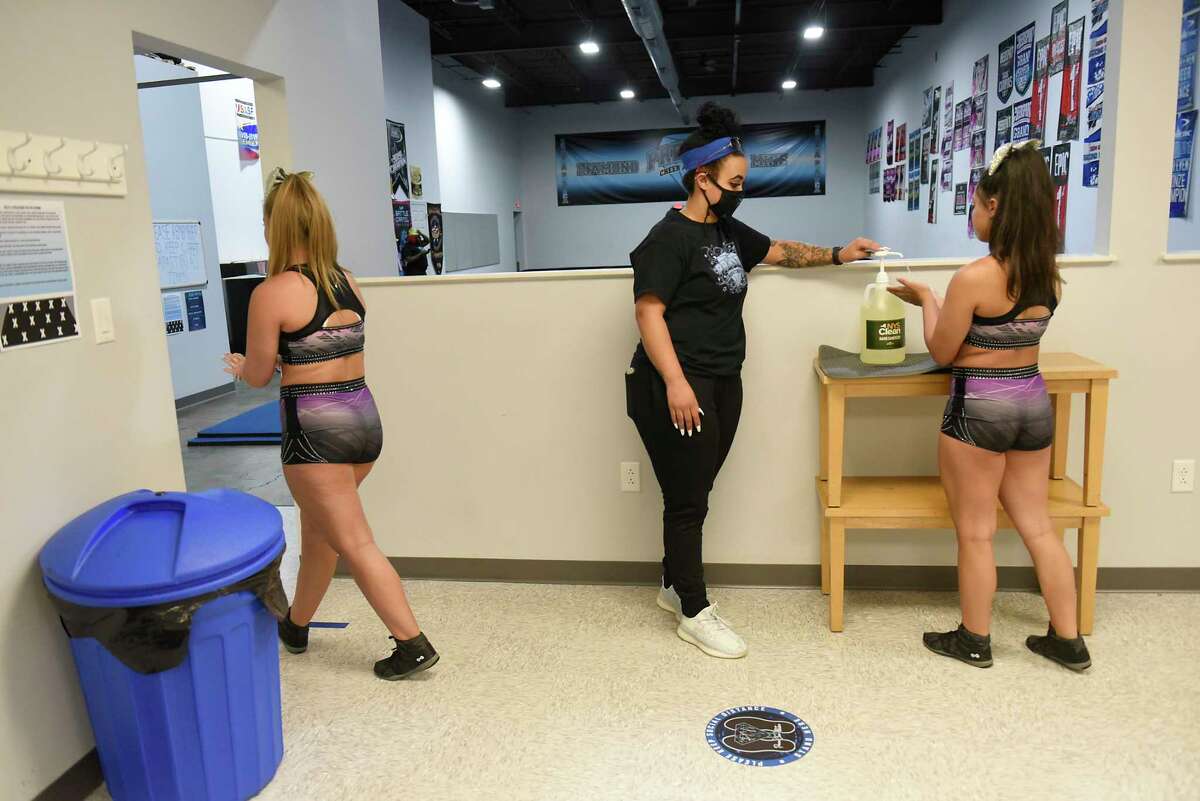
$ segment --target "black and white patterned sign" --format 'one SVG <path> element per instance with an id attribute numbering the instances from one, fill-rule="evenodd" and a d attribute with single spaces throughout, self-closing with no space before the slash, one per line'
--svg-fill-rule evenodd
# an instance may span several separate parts
<path id="1" fill-rule="evenodd" d="M 0 349 L 7 350 L 78 337 L 79 331 L 74 308 L 74 299 L 70 295 L 56 298 L 11 302 L 4 306 L 3 323 L 0 329 Z"/>

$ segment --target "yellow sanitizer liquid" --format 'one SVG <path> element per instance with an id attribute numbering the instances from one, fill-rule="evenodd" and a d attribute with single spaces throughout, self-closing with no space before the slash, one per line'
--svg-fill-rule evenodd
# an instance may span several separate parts
<path id="1" fill-rule="evenodd" d="M 881 365 L 897 364 L 905 359 L 905 310 L 903 301 L 887 291 L 889 280 L 881 258 L 880 269 L 873 282 L 866 287 L 861 308 L 860 320 L 864 338 L 860 356 L 863 363 Z"/>

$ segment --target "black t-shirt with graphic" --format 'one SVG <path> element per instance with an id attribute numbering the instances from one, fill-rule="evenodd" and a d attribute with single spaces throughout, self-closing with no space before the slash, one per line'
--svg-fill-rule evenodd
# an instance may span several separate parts
<path id="1" fill-rule="evenodd" d="M 671 209 L 630 255 L 634 273 L 634 299 L 646 294 L 654 294 L 666 304 L 665 318 L 680 363 L 686 373 L 712 377 L 738 375 L 745 357 L 746 338 L 742 317 L 742 309 L 748 286 L 747 273 L 767 256 L 771 243 L 768 237 L 735 219 L 717 224 L 700 223 L 687 218 L 679 209 Z M 644 362 L 650 361 L 640 341 L 633 359 Z"/>

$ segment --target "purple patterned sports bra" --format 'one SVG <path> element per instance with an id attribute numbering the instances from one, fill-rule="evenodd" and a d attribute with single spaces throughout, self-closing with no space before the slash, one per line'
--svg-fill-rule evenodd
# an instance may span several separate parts
<path id="1" fill-rule="evenodd" d="M 973 315 L 972 322 L 965 340 L 965 344 L 978 348 L 990 350 L 1006 350 L 1033 347 L 1038 345 L 1047 328 L 1057 306 L 1057 299 L 1051 298 L 1049 302 L 1017 302 L 1007 314 L 997 317 L 985 317 Z M 1044 304 L 1050 309 L 1050 313 L 1040 317 L 1024 319 L 1016 319 L 1025 309 Z"/>
<path id="2" fill-rule="evenodd" d="M 337 303 L 336 308 L 318 287 L 316 312 L 309 324 L 294 332 L 280 332 L 278 351 L 282 363 L 293 365 L 311 364 L 327 361 L 362 352 L 365 344 L 365 309 L 339 266 L 340 279 L 334 287 L 334 293 Z M 350 310 L 358 314 L 360 320 L 349 324 L 325 327 L 324 322 L 338 310 Z M 288 268 L 299 272 L 311 281 L 306 265 Z"/>

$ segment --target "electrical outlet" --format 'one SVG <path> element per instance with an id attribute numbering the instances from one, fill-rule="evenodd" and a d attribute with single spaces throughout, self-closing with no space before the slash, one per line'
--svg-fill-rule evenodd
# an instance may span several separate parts
<path id="1" fill-rule="evenodd" d="M 640 462 L 622 462 L 620 468 L 621 488 L 622 492 L 640 492 L 641 488 L 640 483 Z"/>
<path id="2" fill-rule="evenodd" d="M 91 301 L 92 314 L 95 331 L 95 339 L 97 343 L 106 343 L 115 341 L 115 334 L 113 322 L 111 304 L 109 298 L 96 298 Z"/>
<path id="3" fill-rule="evenodd" d="M 1172 483 L 1172 492 L 1177 493 L 1194 492 L 1196 463 L 1194 459 L 1180 459 L 1173 462 Z"/>

